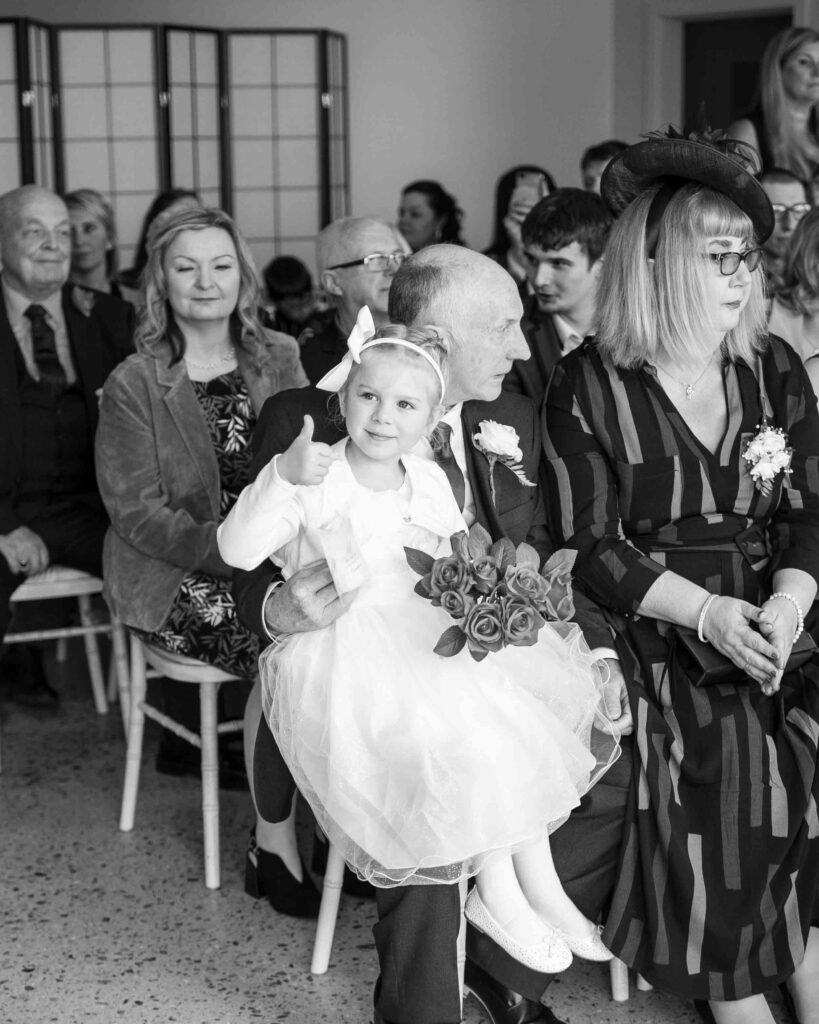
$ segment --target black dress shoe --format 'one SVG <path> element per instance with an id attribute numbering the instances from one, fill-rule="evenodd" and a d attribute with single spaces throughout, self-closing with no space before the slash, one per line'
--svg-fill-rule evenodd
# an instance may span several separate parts
<path id="1" fill-rule="evenodd" d="M 245 893 L 256 899 L 266 896 L 274 909 L 281 913 L 298 918 L 317 918 L 322 898 L 302 861 L 302 881 L 298 881 L 290 872 L 281 858 L 276 854 L 263 850 L 257 845 L 254 831 L 252 829 L 246 857 L 245 882 Z"/>
<path id="2" fill-rule="evenodd" d="M 527 999 L 504 986 L 468 959 L 465 966 L 464 985 L 464 996 L 472 995 L 479 1003 L 492 1024 L 563 1024 L 549 1008 L 540 1003 Z"/>
<path id="3" fill-rule="evenodd" d="M 0 692 L 4 699 L 24 707 L 35 709 L 52 709 L 59 703 L 59 694 L 49 683 L 44 669 L 42 652 L 39 648 L 25 644 L 13 644 L 4 649 L 0 665 Z"/>
<path id="4" fill-rule="evenodd" d="M 368 882 L 361 880 L 345 863 L 342 885 L 342 892 L 357 898 L 375 899 L 375 887 Z M 312 872 L 322 876 L 325 874 L 329 849 L 329 843 L 326 838 L 316 833 L 314 837 L 311 865 Z"/>

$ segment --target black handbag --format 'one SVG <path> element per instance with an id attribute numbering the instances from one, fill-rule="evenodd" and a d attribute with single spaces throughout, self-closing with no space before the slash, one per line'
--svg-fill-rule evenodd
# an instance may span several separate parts
<path id="1" fill-rule="evenodd" d="M 735 685 L 750 682 L 746 670 L 737 666 L 708 642 L 700 641 L 696 631 L 683 626 L 672 626 L 668 635 L 672 649 L 668 659 L 675 658 L 691 685 L 701 687 L 726 683 Z M 786 673 L 802 667 L 818 649 L 811 635 L 804 630 L 793 646 L 785 668 Z"/>

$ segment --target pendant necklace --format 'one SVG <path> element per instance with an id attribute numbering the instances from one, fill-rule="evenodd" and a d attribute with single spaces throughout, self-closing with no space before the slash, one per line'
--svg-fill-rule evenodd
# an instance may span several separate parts
<path id="1" fill-rule="evenodd" d="M 656 368 L 666 375 L 670 379 L 685 388 L 685 400 L 691 400 L 694 394 L 694 390 L 697 384 L 701 381 L 711 364 L 713 356 L 707 362 L 704 368 L 694 381 L 690 382 L 683 381 L 671 374 L 657 363 Z"/>

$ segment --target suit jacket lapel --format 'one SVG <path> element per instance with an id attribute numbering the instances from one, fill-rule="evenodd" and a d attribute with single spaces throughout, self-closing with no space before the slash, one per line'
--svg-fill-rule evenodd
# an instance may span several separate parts
<path id="1" fill-rule="evenodd" d="M 23 450 L 20 400 L 17 384 L 17 367 L 15 359 L 15 351 L 17 343 L 7 316 L 5 305 L 0 295 L 0 413 L 6 420 L 8 435 L 18 459 L 22 459 Z"/>
<path id="2" fill-rule="evenodd" d="M 504 533 L 491 495 L 490 472 L 489 460 L 473 445 L 472 436 L 478 430 L 479 414 L 474 402 L 464 402 L 461 415 L 467 470 L 475 504 L 476 520 L 488 530 L 494 539 L 498 539 Z M 494 481 L 498 484 L 497 467 Z"/>
<path id="3" fill-rule="evenodd" d="M 63 290 L 63 313 L 72 357 L 79 382 L 84 392 L 92 434 L 95 430 L 98 419 L 98 401 L 97 392 L 103 385 L 110 368 L 100 331 L 98 320 L 92 316 L 86 316 L 76 308 L 70 297 L 70 285 Z"/>
<path id="4" fill-rule="evenodd" d="M 166 364 L 168 356 L 164 348 L 155 362 L 158 383 L 165 388 L 164 402 L 198 472 L 210 502 L 214 519 L 219 517 L 218 497 L 221 492 L 218 463 L 203 414 L 192 385 L 181 362 L 170 367 Z"/>

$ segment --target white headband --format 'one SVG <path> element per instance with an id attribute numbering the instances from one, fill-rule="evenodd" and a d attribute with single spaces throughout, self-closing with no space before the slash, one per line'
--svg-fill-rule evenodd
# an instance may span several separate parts
<path id="1" fill-rule="evenodd" d="M 347 380 L 354 363 L 360 363 L 362 352 L 380 345 L 396 345 L 412 351 L 424 358 L 436 372 L 441 389 L 441 401 L 445 391 L 445 381 L 439 365 L 423 348 L 411 342 L 397 338 L 383 338 L 373 339 L 375 328 L 369 308 L 365 306 L 360 310 L 355 324 L 347 340 L 347 352 L 339 363 L 324 375 L 316 385 L 319 389 L 332 392 L 338 392 Z"/>

